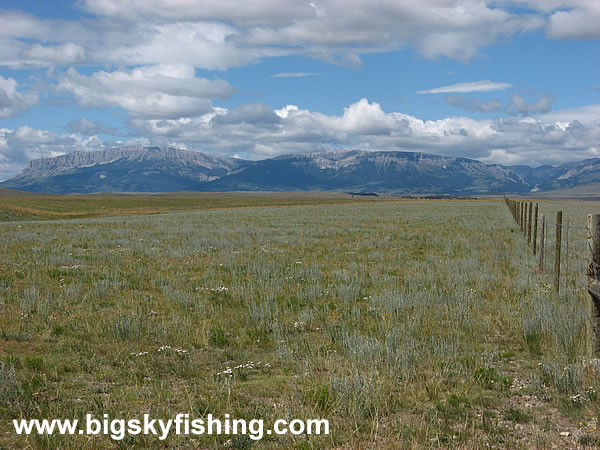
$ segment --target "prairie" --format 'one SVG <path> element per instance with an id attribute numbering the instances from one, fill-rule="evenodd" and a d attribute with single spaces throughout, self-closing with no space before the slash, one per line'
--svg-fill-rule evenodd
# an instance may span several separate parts
<path id="1" fill-rule="evenodd" d="M 570 230 L 569 274 L 559 295 L 551 292 L 551 274 L 535 272 L 537 263 L 503 201 L 422 201 L 384 202 L 350 199 L 351 204 L 314 205 L 314 198 L 277 208 L 224 208 L 234 206 L 260 206 L 241 197 L 221 201 L 224 209 L 129 215 L 157 205 L 131 202 L 118 216 L 42 220 L 40 198 L 33 197 L 19 206 L 36 210 L 35 219 L 0 224 L 0 446 L 46 448 L 154 447 L 207 448 L 287 448 L 526 447 L 598 445 L 600 361 L 585 356 L 583 290 L 585 255 L 582 229 Z M 331 425 L 331 435 L 265 436 L 258 444 L 243 436 L 169 436 L 166 441 L 139 435 L 112 442 L 109 436 L 16 436 L 10 422 L 15 418 L 83 418 L 86 413 L 114 418 L 138 418 L 147 411 L 157 418 L 172 418 L 178 413 L 266 419 L 267 425 L 279 418 L 327 418 Z M 600 212 L 600 203 L 546 201 L 539 208 L 550 218 L 559 208 L 572 226 L 584 226 L 586 213 Z M 67 216 L 100 214 L 87 203 L 85 207 L 72 204 Z M 548 267 L 553 253 L 548 243 Z M 177 208 L 190 208 L 182 199 Z"/>
<path id="2" fill-rule="evenodd" d="M 300 193 L 288 192 L 275 193 L 249 192 L 217 193 L 185 192 L 154 194 L 90 194 L 86 195 L 76 194 L 68 195 L 36 194 L 22 191 L 0 188 L 0 222 L 28 220 L 42 220 L 97 217 L 112 215 L 143 214 L 155 214 L 182 211 L 192 211 L 239 207 L 272 207 L 327 204 L 338 204 L 370 202 L 382 199 L 377 198 L 338 193 L 304 192 Z"/>

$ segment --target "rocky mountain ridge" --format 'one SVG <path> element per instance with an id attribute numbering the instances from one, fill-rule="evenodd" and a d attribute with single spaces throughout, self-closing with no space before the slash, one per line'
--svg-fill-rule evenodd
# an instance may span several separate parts
<path id="1" fill-rule="evenodd" d="M 187 190 L 208 191 L 303 191 L 307 190 L 369 192 L 408 194 L 490 194 L 534 192 L 573 186 L 600 181 L 600 158 L 571 163 L 555 167 L 504 166 L 496 164 L 486 164 L 476 160 L 416 152 L 345 150 L 328 152 L 285 155 L 258 161 L 219 157 L 203 153 L 173 148 L 145 147 L 119 147 L 92 152 L 76 152 L 61 156 L 31 161 L 19 175 L 1 183 L 2 187 L 35 192 L 61 193 L 126 192 L 167 192 Z"/>

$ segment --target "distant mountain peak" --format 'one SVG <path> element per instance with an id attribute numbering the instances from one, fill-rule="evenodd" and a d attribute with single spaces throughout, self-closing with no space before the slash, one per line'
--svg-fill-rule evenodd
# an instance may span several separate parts
<path id="1" fill-rule="evenodd" d="M 536 168 L 525 166 L 508 167 L 465 158 L 406 151 L 371 151 L 355 149 L 285 155 L 259 161 L 215 156 L 199 152 L 169 147 L 127 146 L 89 152 L 76 152 L 56 157 L 31 161 L 19 175 L 0 184 L 4 187 L 36 192 L 60 193 L 121 192 L 162 192 L 188 190 L 211 191 L 295 191 L 310 190 L 414 194 L 492 194 L 554 189 L 586 182 L 600 181 L 600 158 L 555 167 L 547 166 Z"/>

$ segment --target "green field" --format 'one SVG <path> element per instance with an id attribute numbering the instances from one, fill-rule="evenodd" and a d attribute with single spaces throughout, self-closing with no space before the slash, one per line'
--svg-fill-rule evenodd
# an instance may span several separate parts
<path id="1" fill-rule="evenodd" d="M 598 445 L 598 418 L 600 414 L 600 360 L 584 358 L 584 292 L 576 277 L 564 280 L 567 287 L 559 296 L 552 293 L 549 273 L 536 274 L 536 262 L 503 201 L 425 201 L 381 202 L 365 198 L 282 195 L 165 198 L 162 204 L 156 196 L 83 199 L 33 196 L 1 199 L 8 219 L 36 218 L 0 224 L 0 448 L 175 448 L 327 448 L 490 447 L 503 448 Z M 112 442 L 108 436 L 16 436 L 10 423 L 12 418 L 81 418 L 87 413 L 114 418 L 136 418 L 149 411 L 155 418 L 172 418 L 178 413 L 266 419 L 267 425 L 279 418 L 327 418 L 331 424 L 330 436 L 267 436 L 257 444 L 243 436 L 169 436 L 166 441 L 139 435 Z M 560 208 L 571 225 L 582 226 L 588 213 L 600 211 L 600 203 L 546 201 L 539 206 L 550 217 Z M 584 273 L 585 260 L 572 252 L 571 273 Z M 583 242 L 583 232 L 570 234 L 572 250 Z M 64 220 L 60 217 L 112 215 Z M 206 211 L 172 212 L 183 208 Z"/>

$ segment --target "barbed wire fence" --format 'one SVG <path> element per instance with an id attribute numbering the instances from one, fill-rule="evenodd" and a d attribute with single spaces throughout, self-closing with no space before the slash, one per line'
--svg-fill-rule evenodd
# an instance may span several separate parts
<path id="1" fill-rule="evenodd" d="M 584 225 L 572 225 L 570 219 L 563 220 L 563 213 L 559 210 L 553 218 L 540 212 L 539 204 L 528 201 L 505 198 L 505 202 L 515 221 L 532 251 L 537 258 L 537 272 L 548 275 L 552 283 L 552 291 L 565 301 L 583 301 L 587 313 L 586 327 L 586 351 L 589 356 L 598 354 L 600 334 L 600 214 L 588 214 Z"/>

